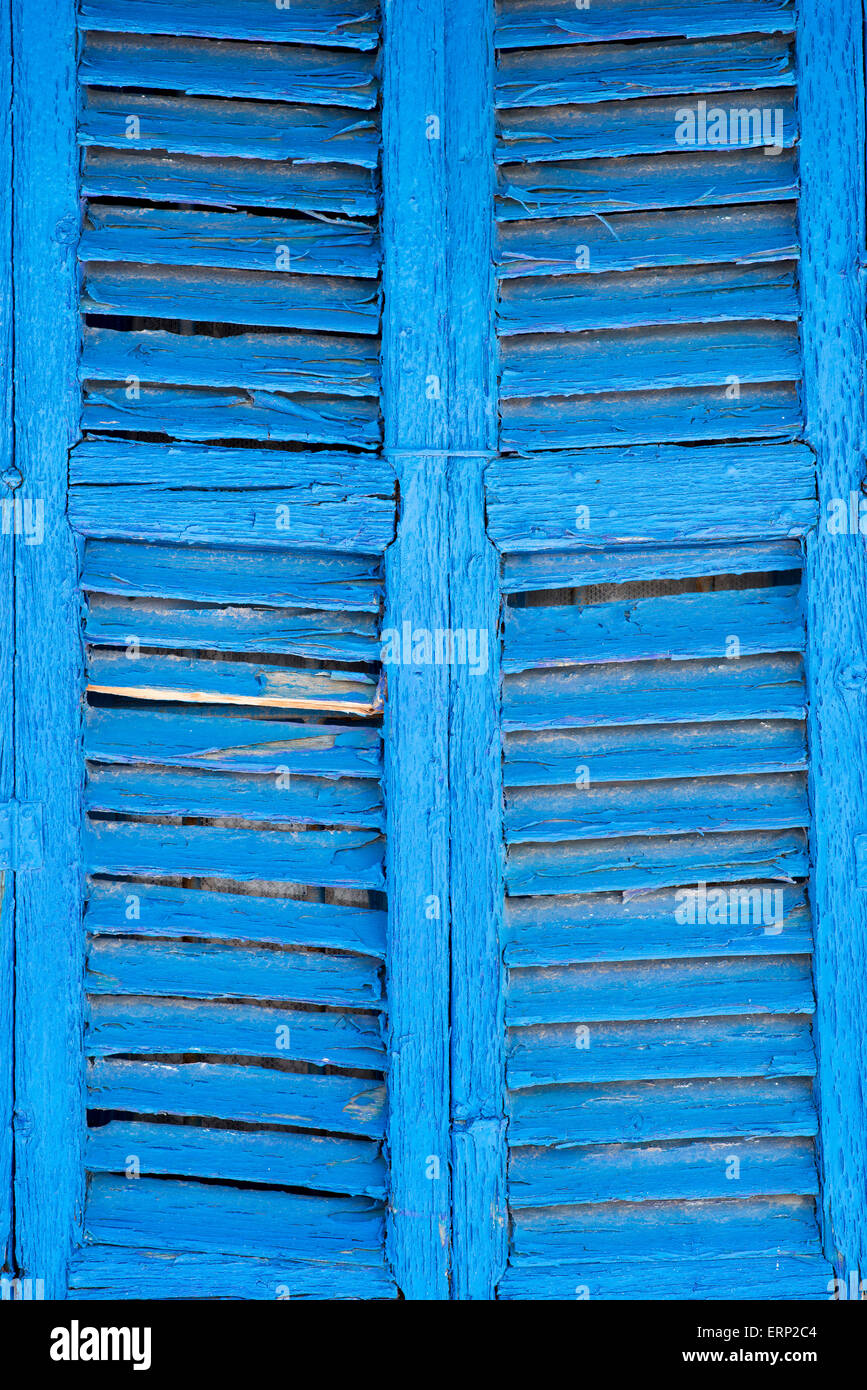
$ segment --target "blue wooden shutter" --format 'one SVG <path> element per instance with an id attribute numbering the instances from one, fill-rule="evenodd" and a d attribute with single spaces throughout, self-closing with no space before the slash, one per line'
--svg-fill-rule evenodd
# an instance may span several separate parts
<path id="1" fill-rule="evenodd" d="M 14 300 L 14 436 L 5 434 L 0 578 L 15 591 L 0 620 L 2 704 L 0 1015 L 0 1082 L 0 1123 L 14 1112 L 14 1149 L 0 1141 L 0 1238 L 11 1268 L 58 1297 L 815 1298 L 865 1263 L 862 1014 L 864 898 L 859 888 L 865 559 L 859 528 L 864 340 L 863 38 L 856 6 L 784 1 L 545 0 L 293 1 L 80 0 L 13 16 L 14 152 Z M 438 638 L 463 658 L 429 659 Z"/>
<path id="2" fill-rule="evenodd" d="M 816 1086 L 816 1040 L 825 1053 L 825 1085 L 839 1065 L 826 1001 L 813 1036 L 815 888 L 810 886 L 810 834 L 821 866 L 827 829 L 812 822 L 807 777 L 807 644 L 805 588 L 818 580 L 804 550 L 818 519 L 814 454 L 806 445 L 798 272 L 799 238 L 796 13 L 790 4 L 568 6 L 504 0 L 498 10 L 497 103 L 500 457 L 487 471 L 488 530 L 503 554 L 504 924 L 509 1253 L 498 1295 L 508 1298 L 825 1298 L 842 1241 L 821 1230 L 820 1172 L 832 1223 L 848 1215 L 836 1187 L 835 1095 Z M 816 1148 L 821 1108 L 826 1151 Z M 842 924 L 818 917 L 826 935 Z"/>
<path id="3" fill-rule="evenodd" d="M 84 690 L 80 841 L 86 950 L 85 1089 L 79 1101 L 80 1224 L 69 1289 L 79 1296 L 389 1297 L 395 1289 L 385 1265 L 385 957 L 380 646 L 384 551 L 395 533 L 395 475 L 379 455 L 379 24 L 363 5 L 250 5 L 173 7 L 120 1 L 83 5 L 79 18 L 78 131 L 83 222 L 79 254 L 80 440 L 70 454 L 69 519 L 77 536 Z M 35 1238 L 23 1210 L 21 1248 Z"/>

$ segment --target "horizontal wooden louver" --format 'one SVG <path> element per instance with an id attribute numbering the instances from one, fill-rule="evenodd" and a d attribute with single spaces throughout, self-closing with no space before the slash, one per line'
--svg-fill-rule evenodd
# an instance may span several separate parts
<path id="1" fill-rule="evenodd" d="M 487 470 L 488 532 L 502 553 L 504 925 L 509 1251 L 500 1298 L 819 1298 L 828 1280 L 817 1228 L 812 980 L 801 541 L 816 517 L 814 463 L 800 436 L 794 8 L 783 0 L 682 4 L 501 0 L 498 5 L 497 138 L 501 456 Z M 722 108 L 715 140 L 678 135 Z"/>
<path id="2" fill-rule="evenodd" d="M 89 0 L 81 6 L 80 130 L 85 218 L 81 241 L 82 441 L 72 453 L 70 517 L 81 538 L 82 635 L 87 654 L 84 759 L 87 974 L 88 1200 L 71 1284 L 78 1297 L 389 1297 L 396 1291 L 385 1266 L 385 924 L 380 641 L 384 551 L 394 536 L 394 475 L 380 459 L 377 21 L 365 5 L 305 0 L 283 10 L 251 0 L 176 8 L 147 0 Z"/>

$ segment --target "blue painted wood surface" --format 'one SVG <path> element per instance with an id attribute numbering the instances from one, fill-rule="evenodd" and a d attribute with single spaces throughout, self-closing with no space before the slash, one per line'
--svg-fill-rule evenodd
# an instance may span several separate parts
<path id="1" fill-rule="evenodd" d="M 15 890 L 11 872 L 0 872 L 0 1269 L 12 1268 L 14 1062 L 14 994 Z M 14 523 L 14 450 L 12 353 L 13 349 L 12 202 L 8 195 L 0 212 L 0 503 L 5 517 L 11 512 Z M 0 534 L 0 750 L 0 802 L 6 803 L 13 799 L 15 780 L 13 739 L 14 717 L 13 703 L 14 649 L 14 526 L 4 525 Z M 0 113 L 0 175 L 7 190 L 12 180 L 12 135 L 11 104 L 4 99 Z M 5 92 L 11 92 L 12 62 L 10 11 L 6 7 L 0 15 L 0 78 Z"/>
<path id="2" fill-rule="evenodd" d="M 389 899 L 388 955 L 390 1073 L 388 1143 L 391 1166 L 388 1255 L 396 1281 L 408 1300 L 449 1298 L 451 1200 L 449 1058 L 450 919 L 448 762 L 449 671 L 447 666 L 394 663 L 386 668 L 388 686 L 384 726 L 387 880 Z M 390 192 L 383 205 L 383 407 L 386 448 L 393 450 L 400 487 L 400 510 L 396 540 L 386 555 L 385 628 L 400 630 L 405 621 L 429 631 L 449 629 L 448 554 L 450 521 L 445 458 L 426 454 L 449 447 L 447 412 L 450 326 L 443 310 L 447 276 L 442 244 L 446 201 L 442 0 L 422 0 L 410 10 L 398 0 L 387 0 L 383 7 L 383 184 Z M 438 139 L 428 138 L 430 115 L 439 120 Z"/>
<path id="3" fill-rule="evenodd" d="M 500 699 L 498 556 L 487 534 L 484 483 L 485 454 L 497 446 L 495 296 L 492 207 L 494 170 L 492 5 L 489 0 L 449 0 L 444 9 L 446 144 L 448 196 L 446 313 L 456 328 L 449 342 L 449 437 L 452 454 L 448 461 L 450 524 L 448 559 L 451 626 L 457 632 L 484 632 L 489 656 L 483 674 L 458 664 L 451 670 L 449 762 L 452 932 L 451 941 L 451 1080 L 453 1195 L 453 1299 L 491 1300 L 505 1263 L 507 1226 L 505 1122 L 503 1108 L 503 996 L 499 928 L 502 905 L 502 860 L 499 725 Z"/>
<path id="4" fill-rule="evenodd" d="M 16 940 L 16 1245 L 18 1270 L 26 1277 L 43 1279 L 46 1298 L 63 1296 L 70 1245 L 79 1222 L 83 1198 L 83 1080 L 81 1066 L 83 940 L 80 924 L 79 804 L 82 770 L 78 749 L 81 689 L 81 654 L 77 629 L 76 550 L 66 522 L 67 451 L 77 436 L 75 254 L 80 215 L 75 138 L 74 17 L 70 0 L 51 0 L 44 6 L 14 3 L 15 258 L 16 462 L 25 480 L 21 490 L 44 503 L 44 542 L 16 547 L 16 690 L 27 695 L 16 702 L 16 781 L 18 797 L 44 807 L 43 867 L 18 874 Z"/>
<path id="5" fill-rule="evenodd" d="M 79 11 L 82 27 L 96 31 L 175 35 L 184 34 L 322 45 L 370 50 L 377 47 L 378 29 L 368 0 L 291 0 L 291 5 L 281 10 L 259 0 L 232 0 L 216 9 L 208 0 L 186 0 L 180 12 L 171 0 L 81 0 Z"/>
<path id="6" fill-rule="evenodd" d="M 862 593 L 860 537 L 830 537 L 823 522 L 830 497 L 856 491 L 863 408 L 863 171 L 841 157 L 829 184 L 822 122 L 831 103 L 852 162 L 863 145 L 862 38 L 851 17 L 803 0 L 795 61 L 789 0 L 569 4 L 566 0 L 386 1 L 381 59 L 376 16 L 352 0 L 300 0 L 284 13 L 247 0 L 175 11 L 162 0 L 83 0 L 81 300 L 75 314 L 77 209 L 69 63 L 40 49 L 41 17 L 17 13 L 18 70 L 19 455 L 38 459 L 49 526 L 34 554 L 18 542 L 19 687 L 43 692 L 18 714 L 19 784 L 49 807 L 47 872 L 20 874 L 18 1265 L 64 1293 L 67 1232 L 82 1211 L 87 1244 L 73 1256 L 70 1287 L 85 1296 L 300 1297 L 527 1298 L 640 1296 L 655 1269 L 654 1297 L 822 1297 L 828 1285 L 813 1203 L 823 1206 L 825 1253 L 844 1272 L 865 1259 L 861 1064 L 851 1051 L 861 955 L 835 923 L 857 919 L 853 867 L 860 789 L 857 720 L 861 608 L 840 608 L 839 578 Z M 780 109 L 782 149 L 681 150 L 673 130 L 685 91 Z M 387 626 L 485 632 L 486 669 L 379 662 L 381 601 Z M 697 879 L 775 903 L 774 927 L 677 919 L 678 887 Z M 74 338 L 81 327 L 82 422 L 92 437 L 70 455 L 72 536 L 61 517 L 76 406 Z M 82 928 L 74 847 L 81 812 L 87 885 Z M 812 1033 L 812 918 L 817 922 L 818 1078 Z M 72 8 L 58 0 L 47 20 L 72 45 Z M 131 90 L 141 92 L 137 148 L 123 130 Z M 833 87 L 840 52 L 852 58 L 848 91 Z M 796 96 L 805 205 L 797 216 Z M 722 1167 L 732 1153 L 745 1170 L 734 1195 Z M 83 1059 L 92 1121 L 84 1153 Z M 274 519 L 281 506 L 292 512 L 291 544 Z M 142 1161 L 138 1182 L 123 1177 L 129 1151 Z M 31 122 L 33 93 L 57 97 Z M 808 549 L 806 602 L 795 584 Z"/>
<path id="7" fill-rule="evenodd" d="M 867 1080 L 863 1050 L 851 1044 L 864 1034 L 864 982 L 867 971 L 867 901 L 858 883 L 855 840 L 864 827 L 864 786 L 867 746 L 862 718 L 867 640 L 867 559 L 861 534 L 834 534 L 828 524 L 831 499 L 861 492 L 864 474 L 865 409 L 864 405 L 865 319 L 865 104 L 863 12 L 858 4 L 846 2 L 831 8 L 802 0 L 799 9 L 802 201 L 801 212 L 805 416 L 807 440 L 816 451 L 821 520 L 807 543 L 808 650 L 807 667 L 812 748 L 811 797 L 814 817 L 812 891 L 816 924 L 817 1024 L 825 1253 L 844 1277 L 867 1266 L 867 1139 L 863 1111 Z M 834 129 L 837 158 L 830 162 L 824 131 Z"/>

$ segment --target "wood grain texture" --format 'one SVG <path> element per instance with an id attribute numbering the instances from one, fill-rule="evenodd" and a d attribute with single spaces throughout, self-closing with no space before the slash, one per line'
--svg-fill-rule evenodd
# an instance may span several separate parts
<path id="1" fill-rule="evenodd" d="M 497 7 L 496 44 L 504 49 L 664 37 L 699 37 L 733 34 L 791 32 L 794 28 L 794 0 L 705 0 L 699 7 L 686 0 L 647 0 L 639 6 L 624 5 L 622 0 L 595 0 L 587 9 L 577 10 L 572 0 L 499 0 Z"/>
<path id="2" fill-rule="evenodd" d="M 353 165 L 310 165 L 276 161 L 177 155 L 86 147 L 82 163 L 80 190 L 88 197 L 122 197 L 185 204 L 201 204 L 232 209 L 247 206 L 280 209 L 295 209 L 308 213 L 334 213 L 354 217 L 375 216 L 377 209 L 377 182 L 372 171 Z"/>
<path id="3" fill-rule="evenodd" d="M 769 719 L 803 719 L 807 708 L 802 656 L 781 654 L 728 660 L 652 661 L 554 669 L 543 668 L 508 676 L 504 683 L 504 727 L 508 729 L 544 729 L 752 718 Z"/>
<path id="4" fill-rule="evenodd" d="M 821 521 L 807 544 L 808 646 L 807 662 L 812 756 L 811 794 L 814 816 L 812 891 L 816 921 L 816 983 L 825 1253 L 841 1274 L 867 1267 L 867 1141 L 863 1113 L 867 1081 L 863 1052 L 851 1042 L 864 1033 L 864 982 L 867 965 L 867 900 L 857 884 L 855 836 L 864 829 L 864 780 L 867 755 L 863 710 L 867 637 L 867 557 L 861 535 L 831 534 L 827 524 L 830 500 L 860 492 L 864 477 L 865 245 L 865 110 L 863 10 L 854 0 L 829 8 L 804 0 L 798 12 L 802 192 L 804 391 L 807 440 L 816 451 Z M 833 129 L 838 157 L 829 163 L 826 130 Z"/>
<path id="5" fill-rule="evenodd" d="M 167 89 L 181 93 L 277 100 L 294 103 L 310 103 L 368 109 L 376 106 L 375 57 L 371 52 L 264 43 L 233 42 L 195 36 L 118 34 L 94 30 L 85 32 L 78 66 L 81 83 L 112 87 Z"/>
<path id="6" fill-rule="evenodd" d="M 207 1116 L 256 1124 L 272 1124 L 381 1138 L 385 1130 L 385 1092 L 379 1081 L 336 1074 L 298 1073 L 257 1066 L 191 1062 L 178 1065 L 161 1062 L 96 1058 L 88 1066 L 88 1098 L 91 1108 L 149 1115 Z M 175 1242 L 180 1248 L 191 1243 L 183 1222 Z M 219 1249 L 220 1231 L 210 1234 L 215 1248 Z"/>
<path id="7" fill-rule="evenodd" d="M 491 533 L 501 550 L 513 553 L 574 546 L 605 548 L 616 543 L 645 541 L 652 544 L 803 535 L 815 522 L 817 514 L 815 475 L 811 452 L 801 444 L 721 443 L 691 446 L 655 444 L 571 453 L 545 451 L 529 459 L 500 458 L 487 469 L 487 500 Z M 653 553 L 647 554 L 645 574 L 652 575 Z"/>
<path id="8" fill-rule="evenodd" d="M 213 708 L 154 711 L 131 708 L 102 708 L 90 705 L 86 712 L 85 754 L 90 762 L 100 764 L 136 764 L 218 771 L 276 774 L 282 772 L 318 777 L 378 778 L 381 766 L 380 731 L 365 725 L 358 726 L 297 723 L 252 717 L 238 710 Z"/>
<path id="9" fill-rule="evenodd" d="M 593 1298 L 617 1301 L 749 1300 L 777 1302 L 784 1287 L 787 1301 L 818 1301 L 828 1298 L 828 1264 L 822 1256 L 800 1254 L 796 1255 L 744 1255 L 710 1259 L 705 1257 L 653 1260 L 588 1261 L 508 1269 L 498 1294 L 505 1301 L 528 1299 L 555 1300 L 573 1299 L 587 1289 Z"/>
<path id="10" fill-rule="evenodd" d="M 95 939 L 88 949 L 87 989 L 91 994 L 178 997 L 214 1000 L 231 998 L 308 1003 L 321 1006 L 377 1007 L 383 998 L 378 962 L 366 958 L 315 950 L 279 951 L 263 946 L 236 947 L 225 944 L 112 940 Z"/>
<path id="11" fill-rule="evenodd" d="M 125 653 L 94 647 L 88 657 L 88 688 L 91 693 L 104 693 L 151 701 L 187 702 L 205 705 L 234 704 L 256 708 L 297 709 L 341 712 L 346 714 L 375 715 L 381 708 L 380 690 L 375 679 L 361 672 L 307 670 L 284 665 L 212 660 L 167 655 L 128 657 Z"/>
<path id="12" fill-rule="evenodd" d="M 383 1069 L 384 1049 L 379 1018 L 370 1012 L 300 1009 L 257 1003 L 92 994 L 88 1002 L 86 1045 L 89 1056 L 108 1056 L 114 1053 L 160 1056 L 179 1053 L 290 1060 L 368 1070 Z"/>
<path id="13" fill-rule="evenodd" d="M 83 88 L 78 139 L 81 144 L 120 149 L 129 148 L 126 119 L 132 104 L 139 121 L 136 148 L 165 150 L 170 153 L 251 159 L 304 160 L 320 163 L 339 162 L 372 169 L 378 164 L 378 140 L 375 122 L 353 119 L 357 114 L 338 107 L 288 105 L 283 103 L 237 101 L 142 92 L 131 100 L 128 91 Z"/>
<path id="14" fill-rule="evenodd" d="M 378 333 L 379 299 L 376 282 L 368 279 L 275 271 L 276 250 L 267 269 L 204 267 L 113 262 L 87 262 L 82 290 L 82 307 L 90 314 L 176 319 L 372 335 Z M 239 346 L 237 338 L 206 338 L 194 344 L 177 335 L 116 333 L 103 329 L 88 332 L 88 371 L 83 375 L 112 378 L 105 366 L 119 366 L 125 337 L 144 365 L 157 354 L 147 349 L 163 348 L 163 369 L 169 371 L 166 349 L 174 345 L 178 352 L 206 352 L 205 342 L 212 342 L 212 354 L 226 353 Z M 311 362 L 324 362 L 322 338 L 302 337 L 273 341 L 285 351 L 287 361 L 286 390 L 292 380 L 293 346 L 297 358 L 299 346 L 310 354 Z M 334 341 L 335 372 L 340 370 L 341 360 L 352 355 L 353 342 Z M 266 353 L 269 344 L 266 335 L 255 335 L 249 346 L 251 355 Z M 354 340 L 354 350 L 360 360 L 375 350 L 364 340 Z M 142 380 L 176 380 L 176 376 L 150 377 L 144 369 L 138 373 Z M 132 363 L 124 374 L 115 372 L 115 379 L 136 373 Z"/>
<path id="15" fill-rule="evenodd" d="M 670 1200 L 721 1198 L 731 1197 L 731 1182 L 726 1179 L 726 1166 L 734 1156 L 742 1164 L 738 1192 L 741 1197 L 768 1195 L 815 1195 L 817 1178 L 813 1144 L 808 1140 L 757 1139 L 715 1142 L 680 1142 L 664 1146 L 642 1145 L 589 1146 L 579 1149 L 513 1149 L 510 1164 L 511 1201 L 516 1208 L 613 1201 Z"/>
<path id="16" fill-rule="evenodd" d="M 89 1130 L 86 1162 L 90 1172 L 124 1172 L 129 1154 L 137 1154 L 143 1175 L 211 1178 L 239 1182 L 310 1188 L 353 1195 L 385 1198 L 387 1170 L 378 1145 L 371 1140 L 274 1131 L 251 1132 L 226 1129 L 202 1129 L 181 1125 L 152 1124 L 141 1121 L 115 1121 Z"/>
<path id="17" fill-rule="evenodd" d="M 579 47 L 531 48 L 500 52 L 497 75 L 496 102 L 498 108 L 554 107 L 559 105 L 592 103 L 668 93 L 701 92 L 743 92 L 755 88 L 794 85 L 794 43 L 786 36 L 741 35 L 700 41 L 586 44 Z"/>
<path id="18" fill-rule="evenodd" d="M 78 255 L 83 262 L 114 262 L 166 266 L 212 266 L 250 271 L 274 272 L 279 247 L 287 246 L 292 272 L 280 271 L 280 275 L 330 275 L 375 278 L 381 259 L 378 231 L 364 223 L 327 222 L 263 213 L 217 211 L 198 208 L 139 207 L 93 201 L 88 204 Z"/>
<path id="19" fill-rule="evenodd" d="M 803 1077 L 667 1080 L 606 1084 L 591 1083 L 527 1089 L 509 1093 L 509 1138 L 511 1146 L 610 1143 L 749 1136 L 809 1137 L 816 1134 L 818 1124 L 810 1079 Z"/>
<path id="20" fill-rule="evenodd" d="M 504 556 L 501 581 L 504 594 L 605 583 L 672 579 L 715 575 L 735 575 L 797 570 L 803 566 L 802 539 L 787 539 L 755 543 L 657 545 L 642 547 L 626 545 L 596 550 L 589 548 L 543 550 L 535 553 L 512 552 Z"/>
<path id="21" fill-rule="evenodd" d="M 113 1300 L 125 1298 L 133 1286 L 141 1298 L 166 1300 L 185 1299 L 271 1300 L 275 1299 L 312 1300 L 396 1299 L 397 1288 L 384 1266 L 356 1265 L 333 1261 L 291 1259 L 281 1255 L 273 1259 L 229 1255 L 215 1252 L 150 1250 L 115 1245 L 89 1244 L 77 1251 L 70 1268 L 70 1291 L 77 1300 Z"/>
<path id="22" fill-rule="evenodd" d="M 129 884 L 96 880 L 89 882 L 84 924 L 91 935 L 159 937 L 168 939 L 185 938 L 344 950 L 384 959 L 386 923 L 384 911 L 342 905 L 188 889 L 144 883 Z M 127 912 L 131 892 L 137 897 L 138 916 L 131 919 Z"/>
<path id="23" fill-rule="evenodd" d="M 489 656 L 484 673 L 456 664 L 451 671 L 449 746 L 451 936 L 451 1079 L 453 1195 L 453 1297 L 460 1300 L 492 1300 L 506 1260 L 507 1209 L 503 1068 L 503 987 L 499 935 L 503 896 L 499 725 L 500 701 L 498 555 L 486 532 L 483 455 L 497 445 L 495 298 L 493 235 L 494 162 L 492 0 L 448 0 L 445 6 L 446 114 L 446 156 L 448 160 L 447 317 L 462 328 L 451 336 L 449 371 L 449 448 L 476 452 L 449 458 L 449 597 L 452 631 L 484 633 Z"/>
<path id="24" fill-rule="evenodd" d="M 267 606 L 378 613 L 382 597 L 381 564 L 375 556 L 361 554 L 319 553 L 299 549 L 278 554 L 246 550 L 242 556 L 220 547 L 117 542 L 93 540 L 85 548 L 80 587 L 104 594 L 192 600 L 215 603 L 262 604 Z"/>
<path id="25" fill-rule="evenodd" d="M 789 201 L 797 195 L 798 175 L 793 150 L 786 150 L 770 160 L 763 150 L 677 152 L 603 158 L 570 159 L 562 152 L 557 163 L 541 160 L 520 164 L 507 161 L 520 158 L 519 150 L 500 150 L 502 162 L 497 216 L 505 221 L 531 218 L 559 218 L 660 209 L 681 209 L 696 205 L 716 208 L 758 202 Z M 538 134 L 532 144 L 543 153 L 550 145 Z M 580 149 L 580 136 L 573 136 L 575 146 Z"/>
<path id="26" fill-rule="evenodd" d="M 450 1237 L 449 954 L 449 800 L 445 770 L 448 766 L 449 670 L 445 665 L 400 665 L 387 666 L 388 693 L 384 722 L 385 794 L 388 816 L 386 867 L 389 898 L 389 1150 L 392 1169 L 387 1255 L 396 1281 L 407 1300 L 449 1298 Z M 440 247 L 446 219 L 445 104 L 443 39 L 444 0 L 420 0 L 411 7 L 389 0 L 383 5 L 383 245 L 384 249 L 383 402 L 386 447 L 399 451 L 400 515 L 396 541 L 386 555 L 386 629 L 400 630 L 404 620 L 430 631 L 449 628 L 447 475 L 443 457 L 425 457 L 425 451 L 449 448 L 447 406 L 450 327 L 445 309 L 447 270 Z M 426 138 L 431 114 L 440 120 L 439 139 Z"/>
<path id="27" fill-rule="evenodd" d="M 242 881 L 259 879 L 280 882 L 305 882 L 328 886 L 380 889 L 383 885 L 383 841 L 375 830 L 236 830 L 210 825 L 173 826 L 140 822 L 98 820 L 91 817 L 84 833 L 83 860 L 90 873 L 168 877 L 178 874 L 189 876 L 224 876 Z"/>
<path id="28" fill-rule="evenodd" d="M 542 168 L 535 168 L 535 178 L 557 177 L 561 164 L 551 169 L 553 161 L 607 161 L 624 155 L 645 166 L 643 172 L 651 175 L 647 185 L 674 206 L 687 205 L 679 178 L 701 177 L 701 164 L 688 164 L 677 156 L 682 147 L 677 138 L 685 97 L 681 95 L 674 97 L 648 97 L 626 102 L 600 101 L 594 105 L 530 106 L 498 111 L 498 132 L 501 142 L 497 156 L 507 182 L 512 172 L 511 160 L 525 160 Z M 796 139 L 797 122 L 791 88 L 779 87 L 772 90 L 740 91 L 727 97 L 703 98 L 710 110 L 718 109 L 714 102 L 723 101 L 733 109 L 741 111 L 780 111 L 779 149 L 791 151 Z M 763 142 L 758 128 L 753 132 L 746 117 L 746 134 L 731 126 L 717 149 L 736 152 L 736 159 Z M 742 201 L 730 195 L 743 177 L 721 160 L 720 170 L 730 190 L 719 198 L 708 186 L 706 200 L 712 202 Z M 658 172 L 668 167 L 673 178 L 667 191 L 653 180 L 651 156 L 661 156 Z M 779 187 L 778 180 L 786 175 L 768 177 L 768 186 Z M 582 171 L 593 180 L 596 171 L 587 164 Z M 620 181 L 627 182 L 632 171 L 624 168 Z M 760 182 L 765 177 L 755 168 L 754 175 Z"/>
<path id="29" fill-rule="evenodd" d="M 584 606 L 509 607 L 505 619 L 504 668 L 507 672 L 525 671 L 534 667 L 556 667 L 610 661 L 622 662 L 725 657 L 728 637 L 737 636 L 740 656 L 803 651 L 805 643 L 804 623 L 799 586 L 780 585 L 749 590 L 723 590 L 620 600 Z"/>
<path id="30" fill-rule="evenodd" d="M 797 258 L 799 248 L 796 203 L 772 203 L 736 207 L 709 207 L 611 213 L 602 223 L 597 217 L 501 222 L 497 229 L 497 258 L 500 277 L 575 275 L 576 246 L 588 246 L 588 272 L 593 275 L 663 266 L 744 264 Z"/>
<path id="31" fill-rule="evenodd" d="M 0 1270 L 12 1267 L 13 1178 L 15 889 L 11 872 L 0 873 Z M 14 438 L 13 355 L 14 334 L 12 248 L 13 232 L 11 197 L 5 198 L 0 213 L 0 506 L 14 517 Z M 13 744 L 15 636 L 14 607 L 14 527 L 4 525 L 0 537 L 0 738 L 0 802 L 7 803 L 14 797 L 15 765 Z M 12 182 L 13 158 L 11 101 L 0 102 L 0 176 L 6 189 Z M 12 92 L 12 47 L 10 10 L 6 6 L 0 15 L 0 80 L 6 93 Z"/>
<path id="32" fill-rule="evenodd" d="M 816 1069 L 809 1014 L 747 1013 L 738 1015 L 593 1022 L 588 1049 L 575 1048 L 575 1024 L 541 1024 L 509 1030 L 508 1084 L 513 1092 L 530 1087 L 587 1083 L 630 1082 L 696 1078 L 814 1076 Z"/>
<path id="33" fill-rule="evenodd" d="M 81 0 L 79 7 L 80 27 L 85 30 L 106 30 L 110 32 L 204 36 L 276 41 L 284 43 L 321 45 L 369 50 L 377 47 L 378 28 L 368 0 L 291 0 L 291 4 L 282 10 L 258 0 L 234 0 L 216 10 L 208 0 L 186 0 L 181 11 L 169 0 Z"/>
<path id="34" fill-rule="evenodd" d="M 17 876 L 16 1196 L 17 1262 L 22 1276 L 44 1279 L 46 1298 L 63 1297 L 70 1243 L 79 1220 L 83 1196 L 83 1082 L 81 1064 L 83 934 L 80 925 L 81 864 L 78 843 L 80 764 L 76 754 L 79 735 L 81 676 L 75 546 L 65 518 L 67 453 L 77 436 L 75 262 L 74 249 L 79 226 L 74 76 L 75 32 L 73 7 L 69 0 L 51 0 L 44 6 L 13 4 L 15 172 L 16 455 L 27 495 L 44 501 L 44 543 L 19 546 L 16 558 L 16 689 L 27 694 L 16 707 L 16 784 L 19 798 L 44 804 L 43 868 Z"/>
<path id="35" fill-rule="evenodd" d="M 343 1260 L 376 1266 L 381 1264 L 383 1205 L 367 1198 L 330 1197 L 147 1178 L 131 1182 L 117 1175 L 96 1175 L 91 1178 L 86 1222 L 88 1239 L 126 1246 L 200 1249 L 222 1254 L 281 1257 L 288 1248 L 302 1257 Z"/>
<path id="36" fill-rule="evenodd" d="M 584 961 L 683 960 L 692 957 L 721 958 L 730 955 L 775 954 L 783 950 L 792 954 L 809 954 L 811 947 L 811 920 L 804 887 L 759 880 L 742 884 L 742 891 L 749 896 L 734 898 L 735 908 L 726 924 L 698 920 L 694 923 L 677 921 L 678 894 L 670 890 L 655 890 L 624 898 L 617 894 L 509 899 L 503 925 L 504 956 L 509 966 L 558 965 Z M 755 923 L 755 893 L 780 891 L 779 932 L 764 933 Z"/>

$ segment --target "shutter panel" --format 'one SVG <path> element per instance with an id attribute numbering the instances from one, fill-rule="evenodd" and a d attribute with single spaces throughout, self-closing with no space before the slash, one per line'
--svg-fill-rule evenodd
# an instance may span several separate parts
<path id="1" fill-rule="evenodd" d="M 81 442 L 72 453 L 70 519 L 82 540 L 80 582 L 87 685 L 83 843 L 87 948 L 87 1197 L 70 1289 L 82 1297 L 389 1297 L 396 1291 L 385 1265 L 384 829 L 379 646 L 385 549 L 394 534 L 394 475 L 379 458 L 379 308 L 377 30 L 364 6 L 335 3 L 172 7 L 140 0 L 97 0 L 81 8 L 80 131 L 85 218 L 81 246 Z"/>
<path id="2" fill-rule="evenodd" d="M 503 555 L 503 782 L 506 859 L 504 923 L 509 1252 L 500 1298 L 820 1298 L 831 1274 L 818 1235 L 808 828 L 803 537 L 816 521 L 814 457 L 802 443 L 797 287 L 798 230 L 793 12 L 789 4 L 573 5 L 501 0 L 498 25 L 497 126 L 501 456 L 487 471 L 488 530 Z M 718 108 L 773 111 L 780 149 L 745 148 L 727 123 L 722 144 L 677 141 L 686 116 Z"/>
<path id="3" fill-rule="evenodd" d="M 864 549 L 861 531 L 865 358 L 863 14 L 853 0 L 640 0 L 421 0 L 370 7 L 354 0 L 186 0 L 48 0 L 11 16 L 12 120 L 0 143 L 13 168 L 14 207 L 0 227 L 12 242 L 13 427 L 3 436 L 1 570 L 11 596 L 0 619 L 0 896 L 0 1134 L 0 1248 L 23 1296 L 106 1298 L 808 1299 L 856 1289 L 865 1249 L 864 980 Z"/>

